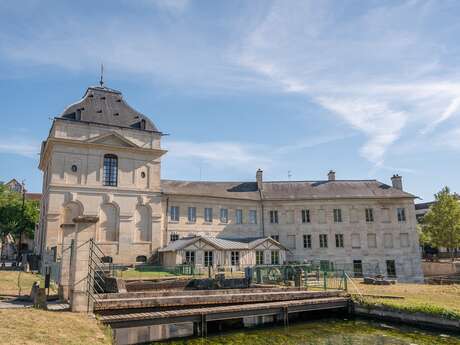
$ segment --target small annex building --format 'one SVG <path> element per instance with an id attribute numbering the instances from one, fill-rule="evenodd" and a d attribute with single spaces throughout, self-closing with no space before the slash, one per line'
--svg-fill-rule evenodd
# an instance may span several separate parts
<path id="1" fill-rule="evenodd" d="M 285 263 L 286 259 L 286 248 L 276 241 L 269 237 L 261 238 L 228 239 L 200 236 L 193 236 L 180 239 L 169 243 L 166 247 L 159 249 L 161 263 L 165 266 L 173 266 L 185 264 L 201 267 L 231 267 L 237 269 L 242 269 L 249 266 L 269 264 L 276 265 Z"/>

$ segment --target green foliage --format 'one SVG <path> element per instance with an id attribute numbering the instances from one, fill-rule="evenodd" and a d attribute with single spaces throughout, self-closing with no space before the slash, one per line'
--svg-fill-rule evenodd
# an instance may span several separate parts
<path id="1" fill-rule="evenodd" d="M 444 187 L 439 193 L 435 194 L 436 202 L 430 209 L 423 219 L 422 226 L 423 239 L 429 241 L 430 244 L 436 247 L 443 247 L 451 249 L 452 254 L 453 253 L 452 249 L 460 246 L 460 204 L 455 194 L 450 193 L 449 187 Z"/>
<path id="2" fill-rule="evenodd" d="M 28 237 L 33 238 L 34 235 L 35 225 L 38 221 L 39 217 L 39 201 L 25 200 L 23 208 L 22 194 L 10 190 L 5 186 L 0 184 L 0 237 L 4 237 L 10 233 L 16 240 L 22 230 Z"/>

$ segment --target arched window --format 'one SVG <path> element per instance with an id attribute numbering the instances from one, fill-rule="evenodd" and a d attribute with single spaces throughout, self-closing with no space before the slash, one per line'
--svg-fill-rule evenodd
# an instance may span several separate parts
<path id="1" fill-rule="evenodd" d="M 141 256 L 137 256 L 136 259 L 136 263 L 143 263 L 147 262 L 147 257 L 143 255 L 139 255 Z"/>
<path id="2" fill-rule="evenodd" d="M 104 155 L 103 177 L 103 184 L 106 186 L 117 186 L 118 168 L 118 159 L 116 155 L 111 154 L 108 154 Z"/>

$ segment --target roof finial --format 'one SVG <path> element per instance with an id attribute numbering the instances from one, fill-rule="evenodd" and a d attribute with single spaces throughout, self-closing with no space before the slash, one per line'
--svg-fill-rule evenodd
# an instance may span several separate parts
<path id="1" fill-rule="evenodd" d="M 103 75 L 104 69 L 103 70 L 103 65 L 101 62 L 101 70 L 100 81 L 100 85 L 102 88 L 104 83 L 103 79 Z"/>

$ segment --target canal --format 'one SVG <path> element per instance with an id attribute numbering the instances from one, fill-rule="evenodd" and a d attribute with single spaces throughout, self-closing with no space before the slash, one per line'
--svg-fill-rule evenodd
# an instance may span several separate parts
<path id="1" fill-rule="evenodd" d="M 184 345 L 264 345 L 268 344 L 279 345 L 460 345 L 460 335 L 446 332 L 433 331 L 384 322 L 361 319 L 332 318 L 323 318 L 319 320 L 300 320 L 287 326 L 270 324 L 259 325 L 255 322 L 245 322 L 246 328 L 237 330 L 238 325 L 227 324 L 223 329 L 220 325 L 210 329 L 210 333 L 206 338 L 196 337 L 190 337 L 193 332 L 193 327 L 189 324 L 181 324 L 162 326 L 141 327 L 115 330 L 115 337 L 118 345 L 123 345 L 137 343 L 149 344 L 149 340 L 156 340 L 155 344 Z M 161 340 L 172 336 L 176 339 Z"/>

